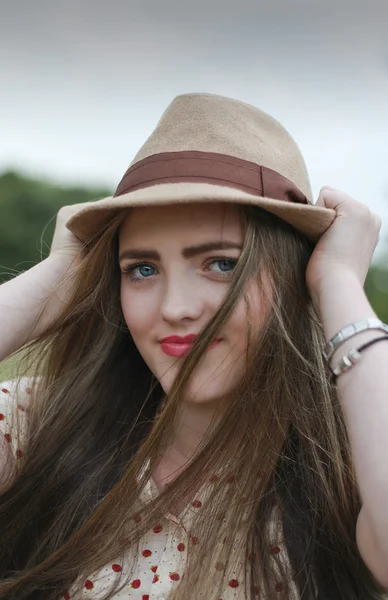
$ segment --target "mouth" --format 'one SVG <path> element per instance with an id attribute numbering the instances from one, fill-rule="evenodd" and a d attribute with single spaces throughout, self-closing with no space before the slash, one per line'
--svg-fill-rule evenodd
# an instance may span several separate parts
<path id="1" fill-rule="evenodd" d="M 181 357 L 186 356 L 190 352 L 194 345 L 194 339 L 190 342 L 186 341 L 179 342 L 170 340 L 170 342 L 168 338 L 160 342 L 161 348 L 164 353 L 169 356 L 177 357 Z M 222 338 L 217 338 L 208 346 L 208 350 L 215 348 L 222 340 Z"/>

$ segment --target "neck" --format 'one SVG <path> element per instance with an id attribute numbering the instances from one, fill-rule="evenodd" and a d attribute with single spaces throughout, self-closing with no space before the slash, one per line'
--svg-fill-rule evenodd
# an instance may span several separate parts
<path id="1" fill-rule="evenodd" d="M 208 403 L 204 404 L 188 402 L 184 402 L 181 407 L 176 436 L 172 445 L 167 451 L 153 473 L 153 478 L 158 488 L 160 489 L 173 480 L 182 472 L 187 464 L 194 455 L 209 428 L 216 426 L 216 420 L 215 415 L 220 406 Z"/>

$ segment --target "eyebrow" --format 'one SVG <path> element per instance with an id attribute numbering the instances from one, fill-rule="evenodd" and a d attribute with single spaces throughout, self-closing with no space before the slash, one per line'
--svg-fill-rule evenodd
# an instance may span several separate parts
<path id="1" fill-rule="evenodd" d="M 242 250 L 242 246 L 236 243 L 227 241 L 221 241 L 217 242 L 209 242 L 194 246 L 187 247 L 182 250 L 182 256 L 187 259 L 191 258 L 197 255 L 212 251 L 218 250 L 237 249 Z M 138 248 L 136 249 L 125 249 L 119 256 L 119 261 L 120 261 L 126 258 L 139 259 L 146 259 L 161 260 L 161 255 L 155 250 Z"/>

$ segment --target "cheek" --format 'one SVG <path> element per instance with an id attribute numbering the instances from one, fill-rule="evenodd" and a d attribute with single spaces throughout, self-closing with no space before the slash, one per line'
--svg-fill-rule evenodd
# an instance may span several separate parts
<path id="1" fill-rule="evenodd" d="M 257 285 L 252 284 L 248 289 L 245 297 L 240 300 L 235 309 L 230 320 L 230 328 L 231 332 L 235 333 L 238 340 L 239 349 L 246 346 L 248 339 L 248 333 L 254 336 L 258 334 L 264 323 L 267 318 L 268 311 L 267 308 L 267 303 L 258 289 Z"/>
<path id="2" fill-rule="evenodd" d="M 127 288 L 123 283 L 120 296 L 123 315 L 126 322 L 127 326 L 133 337 L 136 337 L 143 334 L 144 332 L 149 331 L 152 325 L 157 309 L 154 297 L 143 293 L 137 293 L 136 290 Z"/>
<path id="3" fill-rule="evenodd" d="M 234 338 L 234 342 L 238 342 L 239 346 L 241 346 L 246 338 L 247 322 L 247 309 L 244 301 L 240 300 L 233 312 L 227 327 Z"/>

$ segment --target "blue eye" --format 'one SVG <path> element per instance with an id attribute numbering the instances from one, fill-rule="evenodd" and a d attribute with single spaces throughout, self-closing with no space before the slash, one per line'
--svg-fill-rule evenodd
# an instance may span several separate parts
<path id="1" fill-rule="evenodd" d="M 143 279 L 148 278 L 156 273 L 156 268 L 151 265 L 147 263 L 137 263 L 139 264 L 129 265 L 123 269 L 124 273 L 129 273 L 130 279 L 135 280 L 139 280 Z"/>
<path id="2" fill-rule="evenodd" d="M 138 267 L 139 273 L 144 277 L 149 277 L 149 276 L 154 274 L 155 268 L 150 265 L 142 265 Z"/>
<path id="3" fill-rule="evenodd" d="M 214 265 L 218 265 L 218 269 L 209 269 L 216 273 L 220 273 L 226 275 L 231 273 L 235 267 L 237 263 L 236 259 L 223 258 L 221 259 L 212 260 L 209 264 L 209 266 Z"/>

